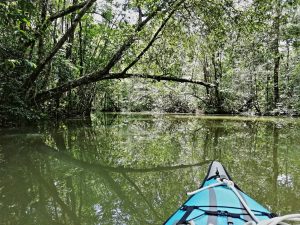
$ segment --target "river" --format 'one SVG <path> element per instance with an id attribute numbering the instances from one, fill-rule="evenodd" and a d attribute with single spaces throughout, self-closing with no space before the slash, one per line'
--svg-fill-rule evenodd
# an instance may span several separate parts
<path id="1" fill-rule="evenodd" d="M 130 225 L 147 224 L 161 224 L 187 199 L 186 192 L 197 189 L 204 177 L 211 160 L 217 160 L 223 163 L 236 183 L 247 193 L 275 213 L 283 214 L 300 212 L 300 119 L 286 118 L 272 118 L 174 115 L 154 114 L 99 114 L 93 116 L 91 121 L 70 120 L 59 124 L 41 124 L 35 127 L 0 129 L 0 225 L 33 225 L 84 224 L 88 225 L 99 224 L 126 224 Z"/>

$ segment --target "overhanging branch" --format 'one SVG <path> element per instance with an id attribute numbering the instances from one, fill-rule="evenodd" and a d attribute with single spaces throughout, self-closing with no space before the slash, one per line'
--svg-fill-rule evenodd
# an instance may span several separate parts
<path id="1" fill-rule="evenodd" d="M 83 85 L 99 81 L 104 79 L 108 76 L 111 69 L 113 67 L 119 62 L 123 55 L 131 46 L 135 41 L 139 32 L 144 28 L 149 21 L 155 17 L 158 13 L 162 11 L 165 5 L 165 1 L 161 6 L 159 6 L 142 21 L 138 23 L 134 33 L 128 37 L 128 38 L 112 56 L 104 68 L 86 75 L 74 80 L 65 83 L 57 87 L 39 93 L 32 99 L 36 102 L 43 102 L 52 97 L 58 96 L 62 93 L 77 87 Z M 24 87 L 31 85 L 36 79 L 38 75 L 41 71 L 48 61 L 50 61 L 52 57 L 46 62 L 42 62 L 43 66 L 42 68 L 38 67 L 29 77 L 25 83 Z M 176 2 L 176 0 L 170 7 L 171 12 L 173 11 L 172 8 Z M 181 2 L 185 0 L 181 0 Z"/>
<path id="2" fill-rule="evenodd" d="M 125 70 L 120 73 L 110 73 L 111 68 L 119 62 L 122 57 L 124 52 L 134 43 L 137 34 L 158 12 L 162 10 L 162 6 L 159 7 L 144 20 L 139 23 L 136 28 L 135 33 L 130 36 L 120 47 L 111 58 L 104 68 L 71 81 L 65 83 L 57 87 L 38 93 L 33 100 L 40 103 L 46 101 L 46 100 L 60 95 L 60 94 L 77 87 L 88 84 L 103 80 L 119 79 L 132 78 L 137 78 L 150 79 L 158 81 L 169 81 L 183 83 L 190 83 L 204 86 L 210 88 L 215 85 L 202 81 L 197 81 L 189 79 L 183 78 L 164 76 L 158 75 L 138 74 L 126 73 L 126 71 L 134 65 L 144 54 L 151 46 L 155 40 L 157 36 L 161 31 L 171 17 L 178 8 L 185 0 L 179 0 L 176 4 L 172 4 L 169 15 L 165 19 L 150 41 L 146 47 L 137 57 L 134 61 L 127 66 Z"/>
<path id="3" fill-rule="evenodd" d="M 169 81 L 183 83 L 190 83 L 204 86 L 210 88 L 214 87 L 215 85 L 203 81 L 187 79 L 185 78 L 172 77 L 168 76 L 158 75 L 138 74 L 128 73 L 125 74 L 121 73 L 111 73 L 109 77 L 108 75 L 107 77 L 101 80 L 116 79 L 135 78 L 150 79 L 158 81 Z"/>
<path id="4" fill-rule="evenodd" d="M 55 88 L 41 92 L 37 94 L 34 100 L 36 102 L 43 102 L 60 94 L 75 87 L 77 87 L 86 84 L 93 83 L 98 81 L 107 80 L 119 79 L 134 78 L 150 79 L 158 81 L 166 81 L 182 83 L 188 83 L 200 85 L 210 88 L 215 87 L 215 85 L 213 84 L 202 81 L 183 78 L 166 76 L 160 75 L 136 74 L 130 73 L 123 74 L 123 72 L 119 73 L 109 73 L 100 77 L 96 79 L 92 76 L 87 77 L 87 76 L 82 77 L 77 80 L 68 82 L 56 88 Z"/>

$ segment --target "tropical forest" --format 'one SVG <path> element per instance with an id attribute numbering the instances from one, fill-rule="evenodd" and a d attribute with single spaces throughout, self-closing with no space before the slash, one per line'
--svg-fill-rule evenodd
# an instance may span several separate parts
<path id="1" fill-rule="evenodd" d="M 300 0 L 0 0 L 0 225 L 160 225 L 198 224 L 217 225 L 261 225 L 259 217 L 268 218 L 300 213 Z M 202 203 L 207 197 L 192 200 L 209 192 L 209 203 Z M 229 198 L 237 200 L 238 205 L 226 205 Z M 188 205 L 190 200 L 203 205 Z M 215 188 L 214 179 L 219 186 Z"/>
<path id="2" fill-rule="evenodd" d="M 158 1 L 140 0 L 134 1 L 118 0 L 96 1 L 42 0 L 38 1 L 20 0 L 18 1 L 1 1 L 0 6 L 0 44 L 0 86 L 0 119 L 2 124 L 53 118 L 66 118 L 88 116 L 95 111 L 124 112 L 136 112 L 149 111 L 154 112 L 265 115 L 298 115 L 300 111 L 300 67 L 299 63 L 300 39 L 300 17 L 299 0 L 253 1 L 236 1 L 232 0 L 216 1 L 187 0 L 177 1 Z"/>

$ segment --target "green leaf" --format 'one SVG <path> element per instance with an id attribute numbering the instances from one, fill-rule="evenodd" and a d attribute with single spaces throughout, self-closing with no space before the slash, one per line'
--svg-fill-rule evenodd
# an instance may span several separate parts
<path id="1" fill-rule="evenodd" d="M 28 60 L 25 60 L 26 66 L 27 64 L 30 68 L 34 69 L 38 66 L 36 64 Z"/>

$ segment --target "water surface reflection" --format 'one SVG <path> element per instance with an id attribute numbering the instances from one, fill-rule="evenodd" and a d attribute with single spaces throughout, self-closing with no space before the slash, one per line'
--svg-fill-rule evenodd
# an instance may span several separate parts
<path id="1" fill-rule="evenodd" d="M 94 118 L 92 122 L 70 121 L 55 126 L 41 125 L 37 128 L 16 129 L 2 130 L 0 138 L 0 212 L 1 224 L 9 225 L 28 224 L 88 224 L 160 224 L 186 199 L 185 192 L 196 189 L 205 175 L 210 160 L 216 159 L 224 163 L 234 179 L 246 192 L 273 211 L 283 214 L 300 211 L 299 201 L 300 197 L 300 119 L 281 119 L 277 121 L 242 118 L 204 117 L 200 118 L 184 116 L 103 114 Z"/>

